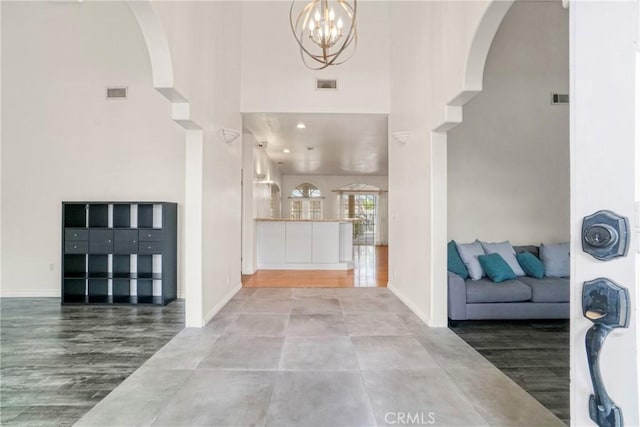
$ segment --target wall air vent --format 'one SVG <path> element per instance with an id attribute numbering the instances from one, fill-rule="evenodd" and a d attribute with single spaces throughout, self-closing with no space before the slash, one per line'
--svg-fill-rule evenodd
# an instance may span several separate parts
<path id="1" fill-rule="evenodd" d="M 551 97 L 551 104 L 555 105 L 564 104 L 569 104 L 569 94 L 563 94 L 553 93 Z"/>
<path id="2" fill-rule="evenodd" d="M 128 91 L 127 87 L 107 87 L 106 90 L 106 99 L 110 100 L 115 99 L 126 99 L 127 97 Z"/>
<path id="3" fill-rule="evenodd" d="M 316 79 L 316 89 L 321 90 L 337 90 L 337 80 L 335 79 Z"/>

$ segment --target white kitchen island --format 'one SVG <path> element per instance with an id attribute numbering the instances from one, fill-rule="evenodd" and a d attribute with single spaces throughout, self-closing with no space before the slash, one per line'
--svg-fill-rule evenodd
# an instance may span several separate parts
<path id="1" fill-rule="evenodd" d="M 257 224 L 257 269 L 274 270 L 347 270 L 353 268 L 353 222 L 346 220 L 303 220 L 281 219 L 256 219 Z"/>

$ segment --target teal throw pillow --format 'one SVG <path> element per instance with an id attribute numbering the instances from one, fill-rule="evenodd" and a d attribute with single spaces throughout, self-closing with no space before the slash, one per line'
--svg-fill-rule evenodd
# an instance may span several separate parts
<path id="1" fill-rule="evenodd" d="M 516 278 L 516 274 L 500 255 L 493 253 L 495 254 L 483 255 L 478 256 L 478 260 L 485 273 L 493 282 L 498 283 Z"/>
<path id="2" fill-rule="evenodd" d="M 517 254 L 516 258 L 519 264 L 524 271 L 528 276 L 533 277 L 538 279 L 542 279 L 545 275 L 545 268 L 543 262 L 530 252 L 524 251 Z"/>
<path id="3" fill-rule="evenodd" d="M 458 250 L 455 241 L 451 240 L 447 245 L 448 253 L 448 271 L 458 275 L 464 279 L 468 279 L 469 275 L 468 271 L 458 252 Z"/>

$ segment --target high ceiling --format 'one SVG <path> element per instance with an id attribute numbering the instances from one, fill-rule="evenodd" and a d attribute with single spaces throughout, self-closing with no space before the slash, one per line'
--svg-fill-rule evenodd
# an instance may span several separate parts
<path id="1" fill-rule="evenodd" d="M 267 141 L 267 153 L 274 162 L 284 162 L 280 167 L 283 174 L 342 175 L 388 175 L 388 117 L 382 114 L 309 114 L 287 113 L 248 113 L 243 115 L 245 129 L 252 133 L 258 141 Z M 307 126 L 303 130 L 296 127 L 300 122 Z"/>

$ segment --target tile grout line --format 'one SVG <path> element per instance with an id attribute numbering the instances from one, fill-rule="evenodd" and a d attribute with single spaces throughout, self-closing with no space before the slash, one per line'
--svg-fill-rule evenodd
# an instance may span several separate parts
<path id="1" fill-rule="evenodd" d="M 350 342 L 353 347 L 355 354 L 356 363 L 358 368 L 359 375 L 361 380 L 367 397 L 367 401 L 369 405 L 369 408 L 373 417 L 374 422 L 374 426 L 378 426 L 378 422 L 376 416 L 371 400 L 371 396 L 365 380 L 363 372 L 358 355 L 355 344 L 352 339 L 353 337 L 350 332 L 347 325 L 347 330 L 349 334 L 348 337 Z M 343 319 L 345 314 L 343 308 Z"/>
<path id="2" fill-rule="evenodd" d="M 263 426 L 266 427 L 270 410 L 273 400 L 274 395 L 280 379 L 282 370 L 281 369 L 282 360 L 283 358 L 288 329 L 291 315 L 291 309 L 287 316 L 287 319 L 284 330 L 284 334 L 282 347 L 274 381 L 269 398 L 268 404 L 266 406 Z M 293 291 L 292 291 L 290 300 L 293 300 Z"/>

